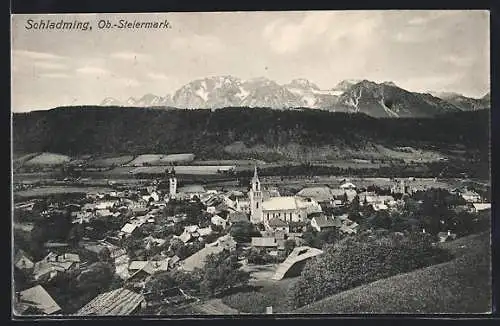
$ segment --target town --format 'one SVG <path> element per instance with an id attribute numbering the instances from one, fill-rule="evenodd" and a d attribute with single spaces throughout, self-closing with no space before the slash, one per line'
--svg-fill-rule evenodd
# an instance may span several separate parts
<path id="1" fill-rule="evenodd" d="M 431 181 L 424 185 L 414 178 L 392 178 L 387 187 L 358 185 L 347 177 L 334 184 L 306 185 L 297 191 L 283 190 L 259 176 L 257 165 L 253 168 L 253 175 L 245 187 L 213 187 L 185 182 L 173 165 L 164 167 L 163 176 L 132 184 L 110 183 L 108 191 L 88 192 L 83 195 L 68 193 L 16 201 L 14 208 L 14 311 L 19 315 L 133 315 L 272 313 L 284 313 L 310 302 L 302 293 L 289 293 L 308 286 L 305 274 L 312 261 L 324 256 L 330 245 L 369 236 L 410 238 L 415 235 L 429 240 L 433 246 L 473 234 L 490 230 L 490 193 L 467 185 L 461 188 L 445 189 Z M 252 287 L 262 289 L 251 308 L 245 309 L 242 297 Z M 297 299 L 287 308 L 277 302 L 272 293 Z M 292 288 L 288 282 L 298 279 L 300 284 Z"/>

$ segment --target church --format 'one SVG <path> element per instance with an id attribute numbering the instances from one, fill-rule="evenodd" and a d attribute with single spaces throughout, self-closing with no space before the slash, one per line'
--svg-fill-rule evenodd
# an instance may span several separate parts
<path id="1" fill-rule="evenodd" d="M 249 192 L 250 204 L 250 221 L 255 224 L 260 223 L 266 224 L 269 220 L 276 218 L 285 222 L 301 222 L 306 221 L 308 215 L 313 213 L 322 212 L 321 208 L 319 204 L 313 200 L 309 199 L 305 199 L 295 196 L 264 196 L 260 181 L 258 177 L 257 169 L 255 166 L 254 175 L 251 181 L 251 188 Z"/>

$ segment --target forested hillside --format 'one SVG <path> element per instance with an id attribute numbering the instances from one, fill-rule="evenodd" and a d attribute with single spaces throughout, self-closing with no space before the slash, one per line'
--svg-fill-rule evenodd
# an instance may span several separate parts
<path id="1" fill-rule="evenodd" d="M 489 148 L 489 110 L 451 113 L 432 118 L 413 118 L 375 119 L 362 114 L 334 113 L 309 109 L 279 110 L 248 108 L 228 108 L 216 110 L 172 110 L 107 107 L 63 107 L 45 111 L 13 114 L 13 144 L 15 153 L 48 152 L 67 154 L 74 157 L 83 154 L 126 154 L 192 152 L 201 158 L 219 158 L 246 154 L 244 149 L 251 148 L 262 153 L 282 155 L 294 145 L 295 157 L 300 159 L 300 152 L 326 146 L 333 152 L 362 151 L 375 144 L 391 148 L 406 146 L 438 150 L 458 148 L 465 152 L 474 151 L 487 159 Z"/>

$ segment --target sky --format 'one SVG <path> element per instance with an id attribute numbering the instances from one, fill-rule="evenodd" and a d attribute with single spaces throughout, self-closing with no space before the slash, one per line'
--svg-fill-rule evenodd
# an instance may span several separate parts
<path id="1" fill-rule="evenodd" d="M 457 11 L 314 11 L 292 12 L 254 12 L 129 14 L 13 15 L 11 21 L 12 112 L 47 109 L 67 105 L 97 105 L 107 96 L 125 100 L 131 96 L 138 97 L 148 93 L 163 96 L 174 93 L 178 88 L 195 79 L 221 75 L 231 75 L 244 79 L 267 77 L 283 85 L 297 78 L 305 78 L 315 83 L 322 89 L 330 89 L 343 79 L 367 79 L 377 82 L 392 81 L 402 88 L 419 92 L 456 92 L 472 97 L 481 97 L 490 90 L 490 59 L 489 12 L 465 10 Z M 29 18 L 36 22 L 41 20 L 90 21 L 93 30 L 27 30 Z M 120 19 L 132 21 L 169 21 L 171 29 L 98 29 L 98 22 L 103 19 L 118 24 Z"/>

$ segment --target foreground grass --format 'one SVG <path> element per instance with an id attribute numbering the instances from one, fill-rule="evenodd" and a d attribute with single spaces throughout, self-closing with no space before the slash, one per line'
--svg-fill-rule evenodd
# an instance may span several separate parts
<path id="1" fill-rule="evenodd" d="M 454 260 L 374 282 L 334 295 L 296 310 L 291 313 L 436 313 L 485 313 L 491 310 L 490 233 L 482 233 L 459 239 L 442 245 L 457 255 Z"/>
<path id="2" fill-rule="evenodd" d="M 247 292 L 242 292 L 223 297 L 222 300 L 223 303 L 244 313 L 259 314 L 264 314 L 267 306 L 272 306 L 273 310 L 273 313 L 285 313 L 291 310 L 288 300 L 288 294 L 293 284 L 298 281 L 298 277 L 293 278 L 287 278 L 279 281 L 269 280 L 263 280 L 253 283 L 255 284 L 252 290 Z"/>

